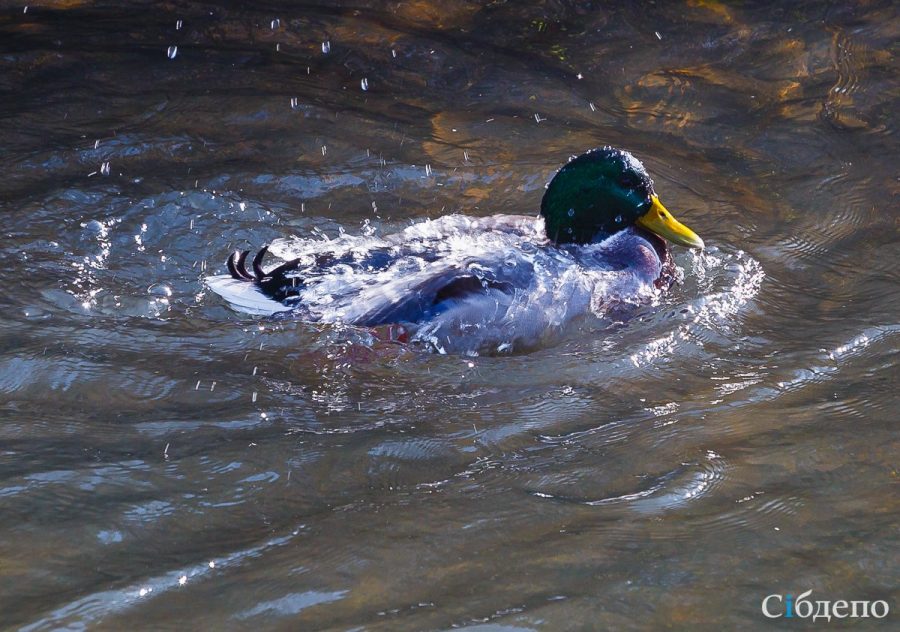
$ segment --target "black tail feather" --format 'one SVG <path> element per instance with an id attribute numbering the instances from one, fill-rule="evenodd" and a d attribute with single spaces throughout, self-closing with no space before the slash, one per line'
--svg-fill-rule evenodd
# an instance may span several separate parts
<path id="1" fill-rule="evenodd" d="M 240 253 L 236 263 L 236 267 L 238 272 L 244 280 L 254 280 L 254 276 L 247 272 L 246 265 L 246 260 L 250 252 L 249 250 Z"/>
<path id="2" fill-rule="evenodd" d="M 256 279 L 260 281 L 267 276 L 261 265 L 263 259 L 268 250 L 268 246 L 263 246 L 258 252 L 253 259 L 252 266 Z"/>
<path id="3" fill-rule="evenodd" d="M 232 277 L 237 280 L 240 280 L 241 278 L 238 273 L 235 264 L 235 260 L 237 255 L 237 251 L 230 254 L 226 262 L 227 269 Z"/>
<path id="4" fill-rule="evenodd" d="M 287 262 L 270 271 L 267 275 L 273 279 L 282 278 L 288 272 L 298 269 L 300 262 L 299 258 Z M 290 278 L 299 280 L 296 276 Z"/>
<path id="5" fill-rule="evenodd" d="M 278 301 L 284 301 L 292 296 L 296 296 L 303 285 L 302 279 L 297 276 L 288 277 L 287 273 L 295 271 L 300 267 L 300 259 L 295 259 L 282 264 L 267 272 L 262 267 L 263 260 L 268 251 L 268 246 L 264 246 L 257 252 L 251 263 L 253 274 L 246 269 L 246 262 L 251 251 L 235 251 L 227 258 L 226 265 L 232 278 L 242 281 L 253 282 L 267 296 Z"/>
<path id="6" fill-rule="evenodd" d="M 248 281 L 252 281 L 255 279 L 247 273 L 244 266 L 244 262 L 249 252 L 246 251 L 242 253 L 236 250 L 229 257 L 226 262 L 226 265 L 231 275 L 234 279 Z"/>

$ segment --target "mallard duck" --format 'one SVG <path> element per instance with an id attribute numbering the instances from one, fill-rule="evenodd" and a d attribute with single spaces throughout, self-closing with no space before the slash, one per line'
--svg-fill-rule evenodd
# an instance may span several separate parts
<path id="1" fill-rule="evenodd" d="M 425 345 L 439 352 L 512 351 L 531 347 L 560 332 L 572 319 L 589 312 L 601 313 L 615 305 L 640 304 L 672 283 L 674 268 L 666 241 L 693 248 L 704 248 L 703 240 L 673 217 L 660 201 L 645 167 L 630 152 L 603 146 L 573 158 L 555 174 L 544 193 L 538 218 L 506 214 L 477 219 L 455 214 L 421 222 L 390 236 L 341 237 L 332 241 L 298 240 L 289 247 L 293 258 L 267 271 L 262 264 L 269 247 L 262 247 L 247 266 L 249 251 L 233 253 L 226 262 L 229 274 L 208 279 L 209 286 L 239 310 L 257 314 L 287 313 L 287 317 L 316 322 L 340 323 L 371 328 L 390 326 L 392 339 Z"/>

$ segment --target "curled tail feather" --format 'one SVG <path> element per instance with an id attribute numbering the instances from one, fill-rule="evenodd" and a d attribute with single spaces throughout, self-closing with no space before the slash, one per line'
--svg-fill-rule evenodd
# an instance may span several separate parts
<path id="1" fill-rule="evenodd" d="M 246 261 L 251 251 L 234 251 L 225 262 L 229 272 L 233 279 L 254 283 L 267 297 L 282 302 L 293 296 L 297 296 L 299 288 L 303 286 L 303 280 L 297 276 L 287 276 L 287 273 L 299 269 L 300 259 L 293 259 L 267 272 L 261 267 L 269 246 L 265 246 L 257 252 L 251 263 L 252 273 L 246 269 Z"/>

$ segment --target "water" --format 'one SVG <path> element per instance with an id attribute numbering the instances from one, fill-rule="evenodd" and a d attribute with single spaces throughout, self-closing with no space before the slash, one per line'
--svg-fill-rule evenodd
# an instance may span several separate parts
<path id="1" fill-rule="evenodd" d="M 897 601 L 896 396 L 898 338 L 896 48 L 900 20 L 892 3 L 665 3 L 628 7 L 564 3 L 425 1 L 390 6 L 275 3 L 248 10 L 239 3 L 119 7 L 91 2 L 49 2 L 0 12 L 0 204 L 5 220 L 0 254 L 6 275 L 0 338 L 0 615 L 4 627 L 352 629 L 537 629 L 760 628 L 764 596 L 813 590 L 813 599 Z M 665 204 L 711 246 L 703 255 L 675 250 L 684 283 L 626 315 L 577 321 L 552 343 L 512 355 L 423 354 L 374 343 L 364 331 L 239 315 L 203 285 L 234 248 L 254 248 L 278 238 L 375 238 L 440 215 L 535 214 L 546 181 L 568 156 L 604 143 L 629 148 L 645 163 Z"/>

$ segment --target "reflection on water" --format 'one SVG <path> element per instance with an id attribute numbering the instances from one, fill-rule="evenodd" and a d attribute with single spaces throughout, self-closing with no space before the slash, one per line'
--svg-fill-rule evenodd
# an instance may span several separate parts
<path id="1" fill-rule="evenodd" d="M 239 3 L 110 6 L 89 0 L 0 9 L 0 207 L 4 212 L 5 319 L 0 324 L 0 609 L 5 626 L 32 629 L 93 626 L 421 629 L 639 629 L 712 623 L 727 629 L 761 626 L 760 601 L 767 594 L 810 590 L 820 599 L 890 599 L 898 581 L 891 536 L 896 525 L 893 419 L 898 334 L 896 180 L 897 39 L 900 22 L 891 3 L 724 3 L 695 0 L 639 6 L 531 2 L 271 3 L 253 9 Z M 662 197 L 711 247 L 702 253 L 675 251 L 685 281 L 650 305 L 573 323 L 557 341 L 524 354 L 496 357 L 429 356 L 378 343 L 366 331 L 239 315 L 203 286 L 203 278 L 223 272 L 226 253 L 293 236 L 320 240 L 389 233 L 442 214 L 536 213 L 546 180 L 568 156 L 604 143 L 629 148 L 646 164 Z"/>

